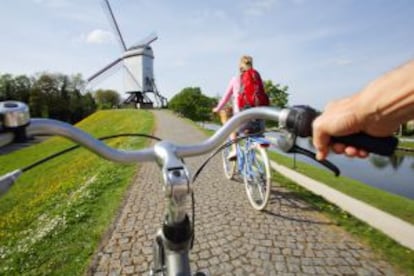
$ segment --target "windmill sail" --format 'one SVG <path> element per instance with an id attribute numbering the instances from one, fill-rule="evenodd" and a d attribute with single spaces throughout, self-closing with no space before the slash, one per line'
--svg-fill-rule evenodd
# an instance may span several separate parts
<path id="1" fill-rule="evenodd" d="M 125 42 L 120 31 L 119 26 L 116 20 L 111 7 L 108 0 L 104 0 L 101 2 L 105 12 L 110 22 L 113 29 L 117 36 L 118 41 L 122 50 L 122 51 L 126 51 L 127 49 Z"/>
<path id="2" fill-rule="evenodd" d="M 87 79 L 88 82 L 94 81 L 95 79 L 109 70 L 120 63 L 122 60 L 122 58 L 118 58 L 106 66 L 104 67 L 94 74 Z"/>
<path id="3" fill-rule="evenodd" d="M 132 45 L 128 50 L 132 50 L 133 49 L 150 45 L 153 42 L 158 39 L 158 37 L 156 33 L 151 33 L 146 37 L 138 42 Z"/>

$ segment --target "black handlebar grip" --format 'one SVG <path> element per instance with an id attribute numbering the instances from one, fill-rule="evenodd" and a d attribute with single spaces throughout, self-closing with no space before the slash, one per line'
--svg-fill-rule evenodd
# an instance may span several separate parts
<path id="1" fill-rule="evenodd" d="M 368 152 L 377 154 L 385 156 L 391 156 L 394 152 L 398 144 L 398 139 L 392 136 L 386 137 L 374 137 L 363 133 L 354 134 L 340 137 L 332 137 L 331 139 L 332 143 L 340 143 L 351 146 L 355 146 L 357 148 L 366 150 Z"/>
<path id="2" fill-rule="evenodd" d="M 312 136 L 312 123 L 314 120 L 320 113 L 311 107 L 302 105 L 298 105 L 293 107 L 289 109 L 289 112 L 285 124 L 287 129 L 291 132 L 298 136 L 303 137 L 308 137 Z"/>
<path id="3" fill-rule="evenodd" d="M 386 156 L 392 155 L 396 148 L 398 143 L 398 139 L 392 136 L 386 137 L 376 137 L 363 133 L 359 133 L 340 137 L 332 137 L 332 143 L 342 143 L 350 146 L 354 146 L 357 148 L 366 150 L 368 152 Z M 290 110 L 286 120 L 286 126 L 288 130 L 301 137 L 308 137 L 312 136 L 312 122 L 320 113 L 314 109 L 308 106 L 293 106 Z"/>

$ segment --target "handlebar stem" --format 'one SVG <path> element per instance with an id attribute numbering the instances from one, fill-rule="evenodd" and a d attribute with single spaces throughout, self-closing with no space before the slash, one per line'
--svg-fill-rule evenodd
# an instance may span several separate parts
<path id="1" fill-rule="evenodd" d="M 175 145 L 167 141 L 162 141 L 154 144 L 154 151 L 157 157 L 157 162 L 161 168 L 161 170 L 164 182 L 164 190 L 166 198 L 166 203 L 168 207 L 166 208 L 167 212 L 166 216 L 167 224 L 172 225 L 182 222 L 185 218 L 186 213 L 185 210 L 185 206 L 188 196 L 191 192 L 190 181 L 190 174 L 182 160 L 176 154 L 176 149 Z"/>

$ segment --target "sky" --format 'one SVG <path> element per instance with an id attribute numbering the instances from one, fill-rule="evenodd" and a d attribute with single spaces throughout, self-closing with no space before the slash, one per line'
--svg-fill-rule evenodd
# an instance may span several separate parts
<path id="1" fill-rule="evenodd" d="M 414 0 L 212 0 L 208 1 L 186 0 L 109 0 L 127 46 L 131 46 L 153 32 L 157 32 L 158 38 L 152 45 L 154 53 L 154 73 L 158 90 L 168 99 L 186 87 L 200 87 L 203 93 L 209 96 L 217 96 L 223 94 L 231 77 L 237 73 L 239 58 L 245 54 L 253 56 L 255 68 L 259 71 L 263 78 L 289 87 L 289 105 L 306 104 L 322 109 L 328 102 L 357 92 L 378 76 L 414 58 Z M 102 6 L 101 0 L 0 0 L 0 73 L 33 75 L 39 72 L 63 73 L 69 75 L 80 73 L 85 79 L 123 54 Z M 109 88 L 123 91 L 122 72 L 113 71 L 90 89 Z"/>

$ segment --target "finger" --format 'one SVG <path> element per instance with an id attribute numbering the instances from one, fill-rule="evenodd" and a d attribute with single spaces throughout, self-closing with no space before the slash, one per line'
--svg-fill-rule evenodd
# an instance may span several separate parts
<path id="1" fill-rule="evenodd" d="M 328 154 L 328 151 L 324 151 L 320 150 L 321 151 L 317 151 L 316 154 L 316 159 L 320 161 L 322 161 L 326 159 Z"/>
<path id="2" fill-rule="evenodd" d="M 345 144 L 340 143 L 336 143 L 331 146 L 332 152 L 333 150 L 336 154 L 340 154 L 344 153 L 345 147 L 346 147 Z"/>
<path id="3" fill-rule="evenodd" d="M 358 149 L 354 147 L 350 146 L 346 146 L 344 152 L 347 156 L 352 157 L 358 156 Z"/>
<path id="4" fill-rule="evenodd" d="M 319 160 L 323 160 L 325 159 L 327 155 L 329 150 L 328 146 L 330 141 L 330 136 L 319 127 L 320 125 L 318 119 L 316 119 L 313 124 L 313 144 L 316 150 L 316 158 Z"/>
<path id="5" fill-rule="evenodd" d="M 358 155 L 359 158 L 365 158 L 369 156 L 369 153 L 367 151 L 363 150 L 359 150 L 357 155 Z"/>
<path id="6" fill-rule="evenodd" d="M 315 136 L 313 141 L 316 151 L 316 156 L 318 160 L 324 160 L 328 154 L 329 150 L 329 146 L 328 148 L 330 138 L 329 135 L 326 135 L 322 134 L 315 139 Z"/>

